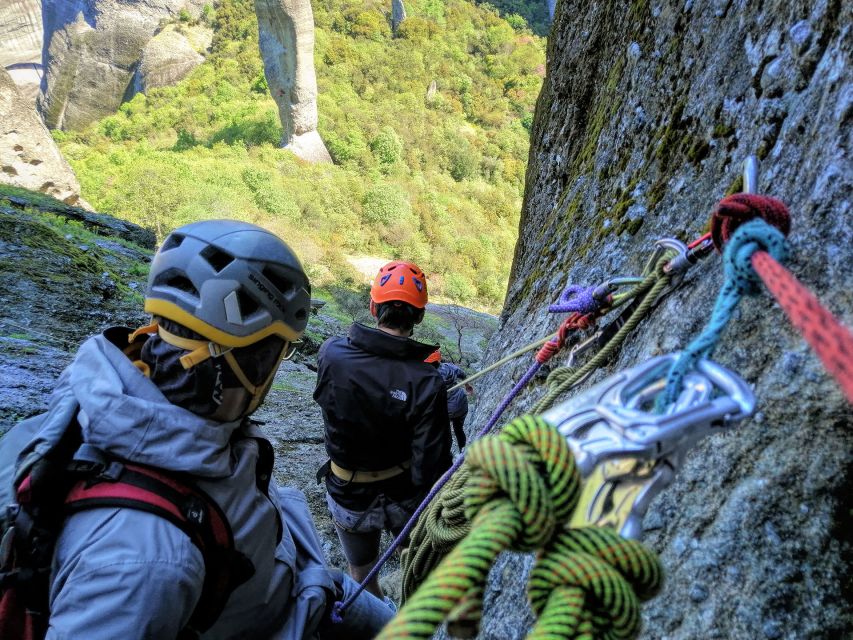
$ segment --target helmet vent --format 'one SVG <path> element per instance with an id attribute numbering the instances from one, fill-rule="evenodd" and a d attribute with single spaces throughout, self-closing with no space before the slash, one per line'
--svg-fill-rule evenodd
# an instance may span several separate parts
<path id="1" fill-rule="evenodd" d="M 260 306 L 258 302 L 241 289 L 237 293 L 237 299 L 241 315 L 244 320 L 260 309 Z"/>
<path id="2" fill-rule="evenodd" d="M 177 289 L 191 294 L 199 298 L 199 292 L 190 280 L 186 276 L 180 275 L 173 275 L 165 281 L 165 285 L 171 288 Z"/>
<path id="3" fill-rule="evenodd" d="M 286 295 L 292 292 L 292 290 L 296 288 L 294 283 L 288 278 L 282 274 L 277 272 L 271 267 L 268 266 L 263 269 L 262 273 L 282 294 Z"/>
<path id="4" fill-rule="evenodd" d="M 160 249 L 161 252 L 170 250 L 179 247 L 186 237 L 176 233 L 171 233 L 166 239 Z"/>
<path id="5" fill-rule="evenodd" d="M 211 245 L 204 249 L 200 254 L 213 268 L 218 273 L 220 272 L 226 267 L 235 260 L 233 256 Z"/>

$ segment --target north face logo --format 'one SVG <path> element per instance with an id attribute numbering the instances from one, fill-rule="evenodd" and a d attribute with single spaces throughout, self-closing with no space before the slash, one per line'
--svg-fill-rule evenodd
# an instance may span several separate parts
<path id="1" fill-rule="evenodd" d="M 398 389 L 391 389 L 390 392 L 391 397 L 397 400 L 405 402 L 407 399 L 407 395 L 404 390 Z"/>

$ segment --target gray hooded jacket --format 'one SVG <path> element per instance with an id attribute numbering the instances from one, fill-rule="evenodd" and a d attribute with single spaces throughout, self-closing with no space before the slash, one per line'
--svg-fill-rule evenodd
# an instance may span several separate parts
<path id="1" fill-rule="evenodd" d="M 255 469 L 259 457 L 257 441 L 243 432 L 251 427 L 211 422 L 168 402 L 158 389 L 134 367 L 130 360 L 102 335 L 85 341 L 72 364 L 62 373 L 48 412 L 17 425 L 0 443 L 0 464 L 30 434 L 35 434 L 21 455 L 54 444 L 76 413 L 84 441 L 106 452 L 130 461 L 196 476 L 198 485 L 220 505 L 232 526 L 236 549 L 251 560 L 255 574 L 232 593 L 223 612 L 204 638 L 278 638 L 297 639 L 313 637 L 325 607 L 327 593 L 334 593 L 334 582 L 324 564 L 321 547 L 302 493 L 270 485 L 269 496 L 257 488 Z M 174 638 L 187 622 L 201 593 L 205 567 L 200 552 L 183 532 L 161 517 L 133 509 L 101 508 L 73 514 L 66 522 L 56 545 L 50 592 L 50 639 Z M 0 465 L 0 495 L 8 503 L 12 465 Z M 280 516 L 283 527 L 282 539 L 276 544 Z"/>

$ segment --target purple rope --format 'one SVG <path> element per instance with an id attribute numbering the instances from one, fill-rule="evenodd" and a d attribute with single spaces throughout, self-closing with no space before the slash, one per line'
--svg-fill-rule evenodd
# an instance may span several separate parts
<path id="1" fill-rule="evenodd" d="M 581 285 L 569 285 L 562 293 L 558 302 L 549 306 L 548 311 L 551 313 L 565 313 L 574 312 L 585 314 L 591 313 L 597 311 L 601 308 L 602 304 L 593 297 L 593 293 L 596 287 L 585 287 Z"/>
<path id="2" fill-rule="evenodd" d="M 367 584 L 373 579 L 384 564 L 407 537 L 417 522 L 419 517 L 452 476 L 462 465 L 464 461 L 464 452 L 457 457 L 452 465 L 440 478 L 417 508 L 400 533 L 368 574 L 359 585 L 355 592 L 345 602 L 335 601 L 331 614 L 331 618 L 334 623 L 341 623 L 345 612 L 365 589 Z M 480 439 L 491 431 L 502 415 L 522 389 L 526 386 L 542 366 L 539 362 L 535 362 L 506 395 L 481 431 L 476 434 L 472 440 Z"/>

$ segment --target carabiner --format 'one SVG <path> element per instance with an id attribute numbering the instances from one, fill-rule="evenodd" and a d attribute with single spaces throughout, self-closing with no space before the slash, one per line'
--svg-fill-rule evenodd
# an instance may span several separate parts
<path id="1" fill-rule="evenodd" d="M 622 536 L 638 539 L 642 533 L 642 520 L 652 499 L 670 484 L 683 464 L 688 451 L 707 435 L 726 429 L 752 415 L 756 400 L 749 386 L 736 374 L 708 360 L 701 360 L 695 369 L 686 376 L 683 390 L 676 401 L 662 414 L 654 413 L 655 397 L 665 389 L 667 373 L 679 354 L 675 353 L 657 357 L 613 376 L 543 414 L 542 418 L 560 431 L 566 438 L 585 483 L 571 526 L 597 525 L 615 528 Z"/>
<path id="2" fill-rule="evenodd" d="M 672 238 L 662 238 L 654 242 L 655 249 L 646 264 L 642 272 L 644 276 L 652 275 L 660 259 L 668 252 L 675 252 L 677 257 L 686 254 L 688 251 L 687 245 L 678 239 Z"/>
<path id="3" fill-rule="evenodd" d="M 609 296 L 621 286 L 630 285 L 635 285 L 643 282 L 644 278 L 640 277 L 618 277 L 612 278 L 597 286 L 593 291 L 592 295 L 596 300 L 601 301 L 607 300 Z"/>

